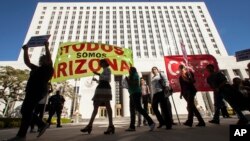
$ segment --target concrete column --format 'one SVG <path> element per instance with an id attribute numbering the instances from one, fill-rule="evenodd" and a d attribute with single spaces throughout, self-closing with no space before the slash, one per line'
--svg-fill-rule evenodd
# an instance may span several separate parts
<path id="1" fill-rule="evenodd" d="M 124 117 L 129 117 L 130 116 L 129 105 L 129 94 L 128 89 L 123 88 L 123 104 L 122 107 L 124 116 L 123 114 Z"/>

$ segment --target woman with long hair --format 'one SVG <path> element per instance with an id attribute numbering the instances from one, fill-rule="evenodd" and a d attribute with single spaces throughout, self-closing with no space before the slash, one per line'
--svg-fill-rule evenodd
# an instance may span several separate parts
<path id="1" fill-rule="evenodd" d="M 98 107 L 103 105 L 106 106 L 108 115 L 109 123 L 109 125 L 107 129 L 104 133 L 105 134 L 114 134 L 115 132 L 115 128 L 113 124 L 112 113 L 112 109 L 110 105 L 110 100 L 112 100 L 111 87 L 109 83 L 110 83 L 111 79 L 111 70 L 110 70 L 108 62 L 104 59 L 101 59 L 99 63 L 102 68 L 103 68 L 103 72 L 102 73 L 94 72 L 93 73 L 97 75 L 99 75 L 99 82 L 97 79 L 93 78 L 93 80 L 98 82 L 99 83 L 97 87 L 93 99 L 92 97 L 94 108 L 91 118 L 88 125 L 84 128 L 79 131 L 83 132 L 87 132 L 90 134 L 92 130 L 92 126 L 96 115 L 98 111 Z"/>
<path id="2" fill-rule="evenodd" d="M 164 89 L 161 84 L 163 80 L 163 82 L 166 87 L 167 85 L 167 81 L 166 76 L 160 73 L 157 67 L 153 67 L 151 71 L 152 71 L 153 76 L 151 80 L 151 85 L 153 97 L 152 95 L 152 107 L 155 114 L 159 122 L 159 126 L 156 128 L 160 128 L 164 125 L 166 125 L 166 128 L 167 130 L 172 129 L 172 120 L 173 122 L 170 104 L 168 97 L 165 97 L 164 93 Z M 159 111 L 158 106 L 160 103 L 161 107 L 162 115 Z"/>
<path id="3" fill-rule="evenodd" d="M 179 68 L 180 72 L 179 81 L 181 89 L 181 93 L 180 98 L 184 97 L 184 98 L 187 102 L 188 118 L 184 124 L 186 126 L 192 127 L 193 123 L 193 116 L 195 115 L 197 118 L 199 122 L 196 126 L 203 127 L 205 126 L 205 123 L 201 115 L 197 109 L 194 102 L 194 99 L 197 91 L 194 85 L 195 81 L 194 76 L 195 75 L 184 66 L 185 65 L 180 65 Z"/>

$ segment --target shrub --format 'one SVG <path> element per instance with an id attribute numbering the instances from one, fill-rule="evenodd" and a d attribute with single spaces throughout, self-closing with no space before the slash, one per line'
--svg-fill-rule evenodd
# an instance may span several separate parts
<path id="1" fill-rule="evenodd" d="M 11 128 L 20 126 L 21 120 L 20 118 L 0 118 L 0 122 L 3 122 L 4 124 L 4 126 L 2 128 Z M 0 127 L 1 128 L 1 125 Z"/>
<path id="2" fill-rule="evenodd" d="M 4 124 L 5 125 L 3 121 L 0 121 L 0 128 L 4 128 Z"/>
<path id="3" fill-rule="evenodd" d="M 19 122 L 17 121 L 13 121 L 9 123 L 9 127 L 11 128 L 15 127 L 19 127 L 21 123 L 19 120 Z"/>
<path id="4" fill-rule="evenodd" d="M 61 122 L 62 124 L 66 123 L 70 123 L 71 121 L 71 119 L 67 118 L 61 118 Z M 52 126 L 54 124 L 57 124 L 57 118 L 56 117 L 52 117 L 51 122 Z M 47 120 L 47 119 L 46 118 L 46 120 Z"/>

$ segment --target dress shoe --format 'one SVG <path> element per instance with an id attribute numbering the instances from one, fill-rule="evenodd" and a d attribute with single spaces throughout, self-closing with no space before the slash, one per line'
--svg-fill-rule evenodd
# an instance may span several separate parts
<path id="1" fill-rule="evenodd" d="M 212 120 L 208 121 L 209 123 L 216 124 L 220 124 L 219 120 Z"/>
<path id="2" fill-rule="evenodd" d="M 205 127 L 206 126 L 205 122 L 200 122 L 195 126 L 198 127 Z"/>
<path id="3" fill-rule="evenodd" d="M 109 126 L 107 130 L 108 131 L 106 131 L 103 133 L 107 135 L 108 134 L 114 134 L 115 133 L 115 129 L 114 125 L 110 126 Z"/>
<path id="4" fill-rule="evenodd" d="M 130 127 L 124 131 L 130 131 L 128 132 L 135 131 L 136 131 L 135 128 L 133 128 Z"/>
<path id="5" fill-rule="evenodd" d="M 192 127 L 192 123 L 190 122 L 186 122 L 182 124 L 186 126 Z"/>
<path id="6" fill-rule="evenodd" d="M 161 127 L 165 125 L 160 123 L 157 127 L 158 128 L 163 128 Z"/>
<path id="7" fill-rule="evenodd" d="M 88 134 L 90 134 L 92 130 L 92 126 L 88 125 L 87 126 L 79 131 L 84 132 L 88 132 Z"/>

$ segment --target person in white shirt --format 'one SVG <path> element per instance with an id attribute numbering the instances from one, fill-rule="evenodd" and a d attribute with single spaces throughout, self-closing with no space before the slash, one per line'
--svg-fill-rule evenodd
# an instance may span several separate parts
<path id="1" fill-rule="evenodd" d="M 155 114 L 159 122 L 159 126 L 156 128 L 160 128 L 164 125 L 166 125 L 166 129 L 172 129 L 172 117 L 171 112 L 168 107 L 169 105 L 167 101 L 168 97 L 165 97 L 164 90 L 164 88 L 167 88 L 167 80 L 165 75 L 159 72 L 158 68 L 157 67 L 153 67 L 152 70 L 153 77 L 152 77 L 151 81 L 152 95 L 153 93 L 152 100 L 152 107 Z M 159 102 L 161 106 L 161 109 L 162 115 L 159 111 L 158 106 Z M 162 85 L 163 83 L 164 87 Z M 162 116 L 163 115 L 165 116 Z"/>

